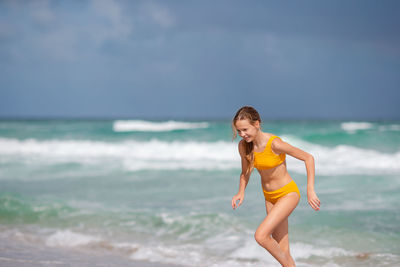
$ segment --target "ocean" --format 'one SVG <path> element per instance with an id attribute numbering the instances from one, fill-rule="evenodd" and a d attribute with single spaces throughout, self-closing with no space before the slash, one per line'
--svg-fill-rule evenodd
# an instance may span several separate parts
<path id="1" fill-rule="evenodd" d="M 229 120 L 180 121 L 176 120 L 83 120 L 65 119 L 43 120 L 1 119 L 0 124 L 0 238 L 3 247 L 7 247 L 6 240 L 18 248 L 29 246 L 52 251 L 88 251 L 95 255 L 113 254 L 116 258 L 182 266 L 279 266 L 275 259 L 254 241 L 254 232 L 266 215 L 259 174 L 254 171 L 247 186 L 244 203 L 236 210 L 232 210 L 231 199 L 237 192 L 239 184 L 240 162 L 237 147 L 238 139 L 232 141 L 232 132 Z M 280 136 L 283 140 L 312 154 L 316 163 L 316 191 L 321 201 L 321 211 L 314 211 L 306 202 L 306 170 L 303 162 L 287 156 L 288 171 L 299 187 L 302 195 L 299 205 L 289 218 L 289 231 L 291 252 L 298 266 L 400 266 L 400 121 L 371 121 L 275 120 L 263 122 L 263 131 Z"/>

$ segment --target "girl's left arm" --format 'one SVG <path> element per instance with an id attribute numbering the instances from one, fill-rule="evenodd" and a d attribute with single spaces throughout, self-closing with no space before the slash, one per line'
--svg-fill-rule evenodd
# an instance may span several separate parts
<path id="1" fill-rule="evenodd" d="M 281 140 L 280 138 L 277 138 L 272 141 L 271 148 L 276 154 L 285 153 L 289 155 L 305 162 L 307 173 L 307 196 L 309 205 L 315 210 L 319 210 L 320 206 L 320 201 L 316 194 L 314 189 L 315 175 L 315 166 L 314 157 L 310 154 Z"/>

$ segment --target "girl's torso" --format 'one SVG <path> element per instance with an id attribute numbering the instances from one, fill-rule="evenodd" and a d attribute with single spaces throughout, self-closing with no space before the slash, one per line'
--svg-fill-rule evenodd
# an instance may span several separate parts
<path id="1" fill-rule="evenodd" d="M 285 154 L 277 154 L 273 151 L 271 146 L 275 139 L 280 138 L 270 133 L 263 133 L 267 141 L 267 143 L 262 147 L 254 148 L 254 166 L 259 172 L 261 176 L 261 183 L 264 190 L 269 191 L 273 191 L 278 189 L 289 183 L 292 179 L 289 174 L 287 170 L 286 165 Z"/>

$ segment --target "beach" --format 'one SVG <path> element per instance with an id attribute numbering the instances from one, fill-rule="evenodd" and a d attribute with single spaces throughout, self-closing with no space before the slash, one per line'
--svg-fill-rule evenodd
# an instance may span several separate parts
<path id="1" fill-rule="evenodd" d="M 279 266 L 275 259 L 254 241 L 254 231 L 266 215 L 259 174 L 255 171 L 250 178 L 243 205 L 236 210 L 232 210 L 231 201 L 239 186 L 240 160 L 237 149 L 238 138 L 232 142 L 232 134 L 228 120 L 92 120 L 61 119 L 47 120 L 0 120 L 0 266 L 184 266 L 193 267 L 210 266 L 233 267 Z M 298 266 L 394 266 L 400 264 L 400 211 L 398 207 L 400 184 L 400 121 L 321 121 L 305 120 L 301 121 L 265 121 L 262 129 L 279 136 L 283 140 L 312 154 L 316 163 L 316 192 L 321 201 L 321 210 L 317 212 L 307 205 L 306 192 L 307 177 L 304 163 L 287 155 L 288 171 L 299 187 L 301 195 L 300 203 L 289 218 L 289 229 L 291 253 Z"/>

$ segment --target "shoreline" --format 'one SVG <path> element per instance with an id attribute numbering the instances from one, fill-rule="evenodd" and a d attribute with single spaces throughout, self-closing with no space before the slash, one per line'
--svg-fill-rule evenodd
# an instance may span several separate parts
<path id="1" fill-rule="evenodd" d="M 97 252 L 93 252 L 85 250 L 79 250 L 75 248 L 63 248 L 50 247 L 39 245 L 29 244 L 25 242 L 20 242 L 11 239 L 1 238 L 0 241 L 0 266 L 26 267 L 29 266 L 61 266 L 59 267 L 68 266 L 86 267 L 97 266 L 124 266 L 147 267 L 181 267 L 183 266 L 161 263 L 136 260 L 131 259 L 128 257 L 114 253 L 105 251 Z"/>

